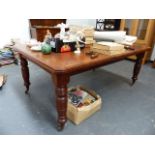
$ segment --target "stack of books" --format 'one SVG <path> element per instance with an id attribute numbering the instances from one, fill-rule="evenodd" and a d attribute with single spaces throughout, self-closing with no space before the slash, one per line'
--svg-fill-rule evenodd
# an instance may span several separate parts
<path id="1" fill-rule="evenodd" d="M 95 43 L 94 36 L 94 29 L 92 28 L 85 28 L 83 31 L 85 38 L 86 45 L 87 44 L 91 44 Z"/>
<path id="2" fill-rule="evenodd" d="M 124 45 L 113 42 L 100 41 L 102 42 L 98 42 L 94 43 L 92 48 L 93 52 L 101 53 L 102 54 L 111 55 L 120 54 L 124 52 L 125 51 L 124 46 Z"/>

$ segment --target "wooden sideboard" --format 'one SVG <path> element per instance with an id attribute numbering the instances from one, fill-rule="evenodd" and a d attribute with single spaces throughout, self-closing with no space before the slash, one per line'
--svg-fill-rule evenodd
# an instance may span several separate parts
<path id="1" fill-rule="evenodd" d="M 30 29 L 31 38 L 35 38 L 39 41 L 43 41 L 45 34 L 46 36 L 46 31 L 49 30 L 50 30 L 50 31 L 53 36 L 61 31 L 60 30 L 60 29 L 56 27 L 54 27 L 58 24 L 62 23 L 66 23 L 66 19 L 29 19 L 29 23 Z"/>

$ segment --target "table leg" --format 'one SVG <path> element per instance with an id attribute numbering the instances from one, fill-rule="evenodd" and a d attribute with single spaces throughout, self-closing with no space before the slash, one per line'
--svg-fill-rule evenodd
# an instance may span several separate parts
<path id="1" fill-rule="evenodd" d="M 69 81 L 69 76 L 65 75 L 54 75 L 52 76 L 54 81 L 56 94 L 56 105 L 58 116 L 57 125 L 57 129 L 60 130 L 58 131 L 63 130 L 64 126 L 67 121 L 67 99 L 68 101 L 67 92 L 67 85 Z"/>
<path id="2" fill-rule="evenodd" d="M 27 94 L 29 90 L 30 83 L 29 78 L 29 71 L 28 64 L 27 60 L 20 55 L 20 58 L 21 62 L 20 60 L 21 65 L 21 69 L 22 75 L 24 82 L 24 84 L 26 88 L 25 93 Z"/>
<path id="3" fill-rule="evenodd" d="M 144 56 L 144 53 L 138 55 L 135 57 L 137 57 L 134 67 L 132 81 L 132 85 L 135 83 L 138 78 L 138 75 L 140 71 L 142 65 L 142 61 Z"/>
<path id="4" fill-rule="evenodd" d="M 154 69 L 155 67 L 155 61 L 154 59 L 152 66 Z"/>

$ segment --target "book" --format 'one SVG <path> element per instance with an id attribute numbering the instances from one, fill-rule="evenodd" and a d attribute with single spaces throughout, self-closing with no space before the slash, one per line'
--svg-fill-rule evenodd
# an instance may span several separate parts
<path id="1" fill-rule="evenodd" d="M 92 37 L 85 37 L 85 41 L 93 41 L 95 39 Z"/>
<path id="2" fill-rule="evenodd" d="M 84 42 L 87 44 L 91 44 L 95 43 L 95 40 L 88 40 Z"/>
<path id="3" fill-rule="evenodd" d="M 119 50 L 105 50 L 94 48 L 90 49 L 94 52 L 107 55 L 116 55 L 121 54 L 125 52 L 125 49 Z"/>
<path id="4" fill-rule="evenodd" d="M 110 51 L 111 50 L 113 51 L 118 50 L 116 51 L 120 50 L 123 50 L 124 49 L 124 45 L 113 42 L 100 41 L 102 42 L 97 42 L 93 44 L 93 48 L 102 50 L 106 50 Z"/>
<path id="5" fill-rule="evenodd" d="M 87 37 L 93 37 L 94 35 L 94 30 L 92 29 L 86 29 L 84 30 L 83 31 L 83 32 L 86 38 Z"/>

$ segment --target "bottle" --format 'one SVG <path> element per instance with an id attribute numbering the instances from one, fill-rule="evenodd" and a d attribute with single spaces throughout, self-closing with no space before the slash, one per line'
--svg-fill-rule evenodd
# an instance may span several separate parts
<path id="1" fill-rule="evenodd" d="M 52 52 L 56 52 L 56 45 L 55 38 L 52 38 L 50 42 L 51 48 L 52 48 Z"/>

